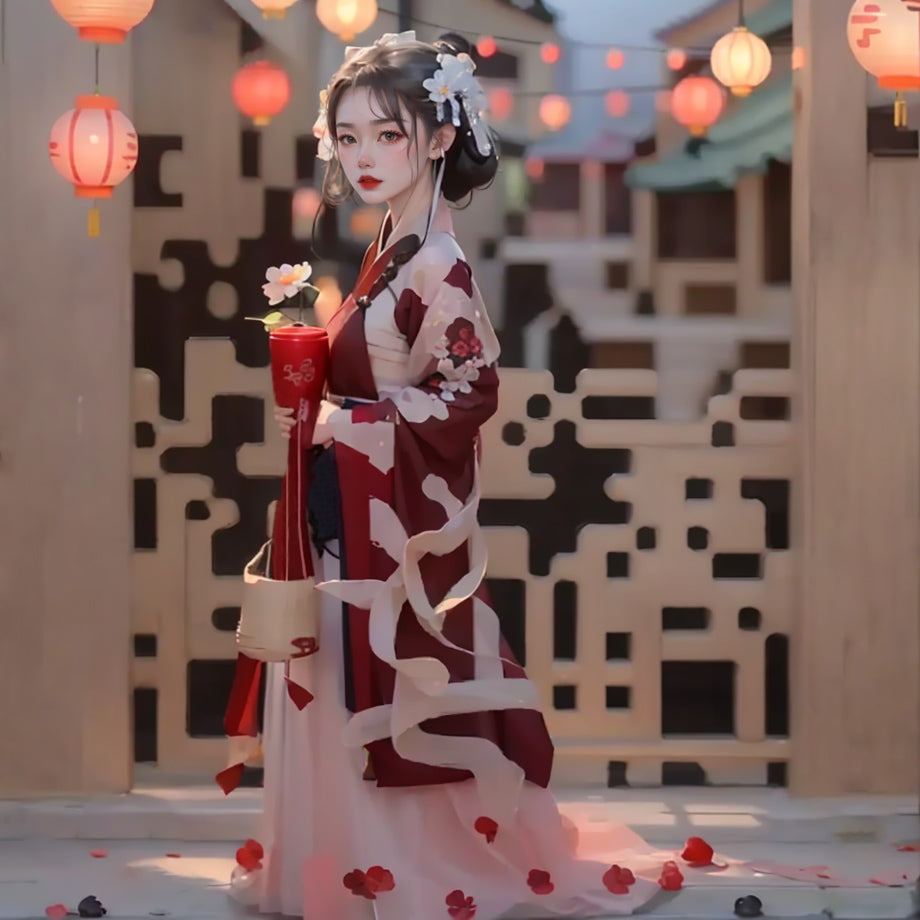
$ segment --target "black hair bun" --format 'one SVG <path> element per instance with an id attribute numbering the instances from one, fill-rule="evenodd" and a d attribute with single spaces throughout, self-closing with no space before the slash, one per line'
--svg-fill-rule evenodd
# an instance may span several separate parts
<path id="1" fill-rule="evenodd" d="M 434 43 L 435 47 L 446 52 L 457 55 L 463 53 L 470 54 L 472 50 L 472 46 L 466 38 L 458 33 L 452 32 L 448 32 L 442 34 Z"/>

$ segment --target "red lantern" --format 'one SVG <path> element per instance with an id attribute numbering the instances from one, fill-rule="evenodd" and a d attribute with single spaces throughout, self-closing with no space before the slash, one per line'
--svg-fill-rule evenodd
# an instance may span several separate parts
<path id="1" fill-rule="evenodd" d="M 851 9 L 848 21 L 847 35 L 850 48 L 860 65 L 876 78 L 881 88 L 895 91 L 897 95 L 895 106 L 895 126 L 902 127 L 907 126 L 907 106 L 902 93 L 920 90 L 920 2 L 916 0 L 856 0 Z"/>
<path id="2" fill-rule="evenodd" d="M 526 174 L 531 181 L 536 182 L 542 181 L 544 176 L 545 168 L 544 161 L 537 158 L 528 158 L 525 162 L 525 170 Z"/>
<path id="3" fill-rule="evenodd" d="M 630 98 L 627 92 L 620 90 L 615 90 L 607 93 L 605 99 L 606 107 L 608 112 L 611 116 L 616 118 L 623 117 L 628 114 L 630 107 Z"/>
<path id="4" fill-rule="evenodd" d="M 541 58 L 543 62 L 550 65 L 555 64 L 560 60 L 561 55 L 561 51 L 558 45 L 548 41 L 541 46 Z"/>
<path id="5" fill-rule="evenodd" d="M 62 115 L 52 126 L 49 143 L 49 154 L 52 164 L 59 174 L 72 183 L 77 197 L 95 199 L 112 197 L 113 188 L 125 179 L 135 169 L 138 153 L 137 133 L 132 123 L 118 108 L 116 98 L 96 95 L 77 96 L 75 108 Z M 98 211 L 95 207 L 90 210 L 89 232 L 92 237 L 99 234 Z"/>
<path id="6" fill-rule="evenodd" d="M 494 121 L 505 121 L 511 114 L 514 107 L 514 97 L 512 91 L 506 87 L 496 87 L 489 91 L 488 95 L 489 105 L 489 112 Z"/>
<path id="7" fill-rule="evenodd" d="M 282 111 L 289 101 L 291 89 L 289 78 L 284 70 L 272 62 L 261 60 L 243 66 L 237 73 L 233 81 L 232 94 L 237 108 L 245 115 L 252 118 L 255 125 L 267 125 L 271 119 Z"/>
<path id="8" fill-rule="evenodd" d="M 145 18 L 152 8 L 154 0 L 51 0 L 53 7 L 63 19 L 78 30 L 79 37 L 84 40 L 97 43 L 120 43 L 124 41 L 128 32 Z"/>
<path id="9" fill-rule="evenodd" d="M 568 123 L 571 117 L 571 105 L 565 97 L 557 94 L 550 94 L 542 98 L 539 107 L 539 116 L 542 122 L 552 131 L 558 131 Z"/>
<path id="10" fill-rule="evenodd" d="M 709 127 L 716 123 L 721 115 L 725 105 L 725 93 L 720 84 L 710 77 L 693 75 L 680 80 L 672 91 L 671 102 L 671 112 L 676 121 L 685 126 L 695 136 L 703 136 Z"/>
<path id="11" fill-rule="evenodd" d="M 623 52 L 617 49 L 612 49 L 607 53 L 606 62 L 608 69 L 617 70 L 623 67 L 624 63 L 624 56 Z"/>
<path id="12" fill-rule="evenodd" d="M 487 58 L 496 54 L 498 47 L 495 39 L 489 36 L 483 36 L 477 41 L 476 46 L 479 55 L 483 58 Z"/>
<path id="13" fill-rule="evenodd" d="M 681 49 L 670 49 L 667 53 L 666 59 L 668 67 L 674 71 L 679 71 L 683 69 L 687 62 L 687 53 Z"/>

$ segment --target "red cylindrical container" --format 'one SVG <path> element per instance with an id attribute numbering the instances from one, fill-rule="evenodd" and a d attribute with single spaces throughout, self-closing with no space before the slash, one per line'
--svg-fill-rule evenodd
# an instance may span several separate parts
<path id="1" fill-rule="evenodd" d="M 304 409 L 309 410 L 309 416 L 315 421 L 315 411 L 321 400 L 326 377 L 329 352 L 328 335 L 324 329 L 301 325 L 291 325 L 271 331 L 269 340 L 274 394 L 277 405 L 294 409 L 302 422 L 309 418 Z"/>

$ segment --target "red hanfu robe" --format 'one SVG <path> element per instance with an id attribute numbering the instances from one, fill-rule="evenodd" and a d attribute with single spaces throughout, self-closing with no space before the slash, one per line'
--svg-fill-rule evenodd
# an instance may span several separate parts
<path id="1" fill-rule="evenodd" d="M 496 410 L 498 344 L 474 280 L 451 231 L 449 211 L 442 201 L 423 246 L 389 283 L 381 278 L 394 250 L 370 248 L 355 290 L 327 325 L 331 340 L 330 401 L 361 401 L 356 407 L 323 413 L 317 439 L 332 438 L 342 499 L 342 579 L 319 586 L 344 601 L 346 697 L 353 712 L 345 742 L 366 747 L 375 781 L 382 786 L 408 786 L 452 782 L 476 777 L 480 792 L 496 811 L 513 810 L 522 779 L 546 787 L 550 777 L 553 750 L 535 692 L 502 636 L 484 584 L 485 546 L 476 517 L 478 502 L 479 429 Z"/>

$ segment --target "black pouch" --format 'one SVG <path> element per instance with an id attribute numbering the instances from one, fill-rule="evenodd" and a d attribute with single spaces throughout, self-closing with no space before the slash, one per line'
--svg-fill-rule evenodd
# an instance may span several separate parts
<path id="1" fill-rule="evenodd" d="M 312 541 L 318 553 L 329 552 L 327 543 L 341 538 L 341 502 L 334 448 L 333 445 L 320 451 L 314 459 L 311 470 L 311 478 L 307 498 L 307 511 Z"/>

